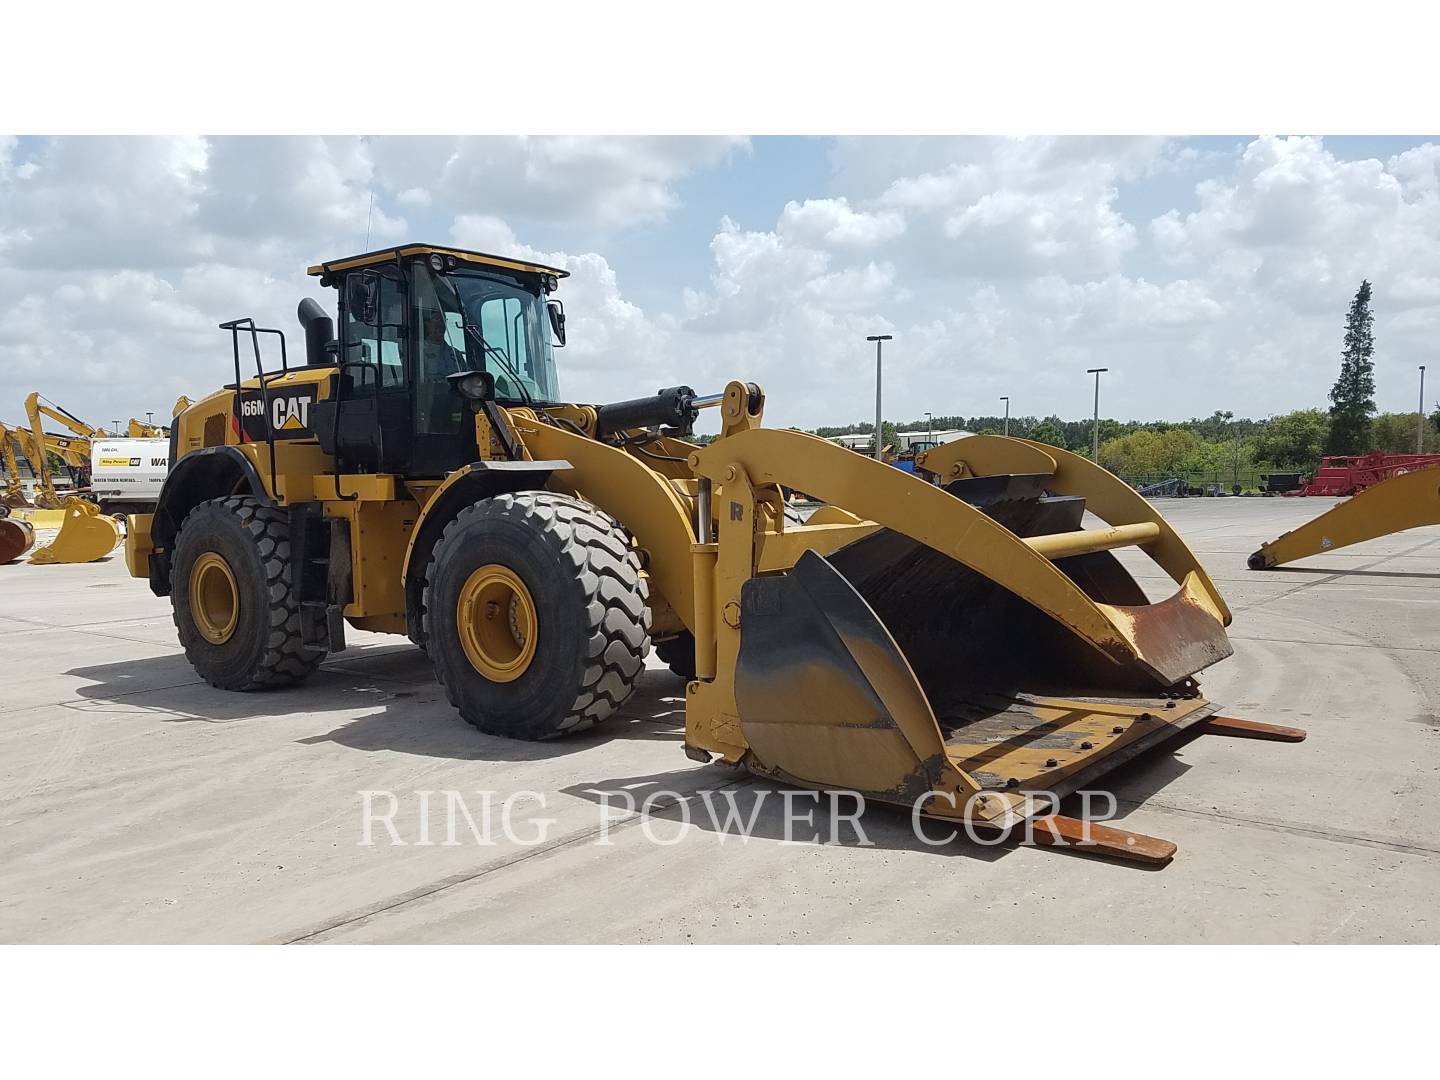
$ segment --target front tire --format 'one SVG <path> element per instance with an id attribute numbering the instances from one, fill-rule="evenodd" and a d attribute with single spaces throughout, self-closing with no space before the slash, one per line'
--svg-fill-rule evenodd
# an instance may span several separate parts
<path id="1" fill-rule="evenodd" d="M 650 648 L 648 589 L 628 533 L 609 515 L 581 499 L 543 491 L 499 495 L 463 509 L 445 529 L 428 568 L 423 600 L 425 640 L 438 680 L 463 719 L 486 733 L 538 741 L 583 730 L 612 716 L 632 694 Z"/>
<path id="2" fill-rule="evenodd" d="M 250 497 L 235 496 L 202 502 L 186 516 L 176 542 L 171 581 L 172 610 L 180 641 L 193 668 L 211 685 L 228 690 L 245 690 L 293 684 L 312 674 L 325 654 L 301 644 L 301 611 L 291 586 L 289 522 L 285 514 Z"/>

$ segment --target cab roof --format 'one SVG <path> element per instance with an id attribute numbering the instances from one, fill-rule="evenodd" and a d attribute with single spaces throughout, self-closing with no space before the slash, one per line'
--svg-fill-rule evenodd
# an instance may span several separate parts
<path id="1" fill-rule="evenodd" d="M 552 275 L 558 278 L 569 277 L 568 271 L 538 263 L 452 247 L 426 244 L 413 244 L 383 249 L 309 266 L 307 274 L 315 276 L 392 261 L 398 257 L 426 256 L 432 253 L 438 253 L 472 265 L 489 266 L 514 271 Z"/>

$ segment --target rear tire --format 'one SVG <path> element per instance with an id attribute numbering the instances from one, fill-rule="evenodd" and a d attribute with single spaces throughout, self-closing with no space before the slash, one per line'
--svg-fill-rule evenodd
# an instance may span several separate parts
<path id="1" fill-rule="evenodd" d="M 181 643 L 192 666 L 210 685 L 229 690 L 245 690 L 293 684 L 313 673 L 325 652 L 304 647 L 301 640 L 301 612 L 291 587 L 289 522 L 286 514 L 243 495 L 202 502 L 186 516 L 176 541 L 171 580 L 172 611 Z"/>
<path id="2" fill-rule="evenodd" d="M 537 741 L 580 731 L 612 716 L 633 692 L 650 648 L 648 589 L 628 533 L 612 517 L 582 499 L 544 492 L 523 492 L 496 496 L 463 509 L 445 529 L 427 570 L 423 601 L 425 640 L 438 680 L 463 719 L 486 733 Z"/>

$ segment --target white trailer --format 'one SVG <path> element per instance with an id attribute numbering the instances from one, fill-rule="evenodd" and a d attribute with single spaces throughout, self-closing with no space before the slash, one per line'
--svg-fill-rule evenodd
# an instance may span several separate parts
<path id="1" fill-rule="evenodd" d="M 160 438 L 102 438 L 91 442 L 91 498 L 105 514 L 119 515 L 153 512 L 169 467 L 169 440 Z"/>

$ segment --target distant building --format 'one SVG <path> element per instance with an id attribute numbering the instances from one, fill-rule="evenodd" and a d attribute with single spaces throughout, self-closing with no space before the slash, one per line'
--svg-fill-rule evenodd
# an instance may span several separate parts
<path id="1" fill-rule="evenodd" d="M 895 449 L 899 452 L 909 449 L 915 443 L 933 442 L 939 445 L 974 434 L 962 429 L 953 429 L 935 430 L 919 429 L 921 430 L 903 431 L 896 432 L 898 443 Z"/>
<path id="2" fill-rule="evenodd" d="M 911 448 L 915 444 L 922 444 L 929 441 L 938 445 L 974 434 L 963 429 L 949 429 L 929 431 L 921 430 L 896 432 L 896 443 L 892 448 L 897 454 Z M 848 434 L 831 437 L 831 441 L 851 449 L 873 451 L 874 442 L 872 434 Z"/>

